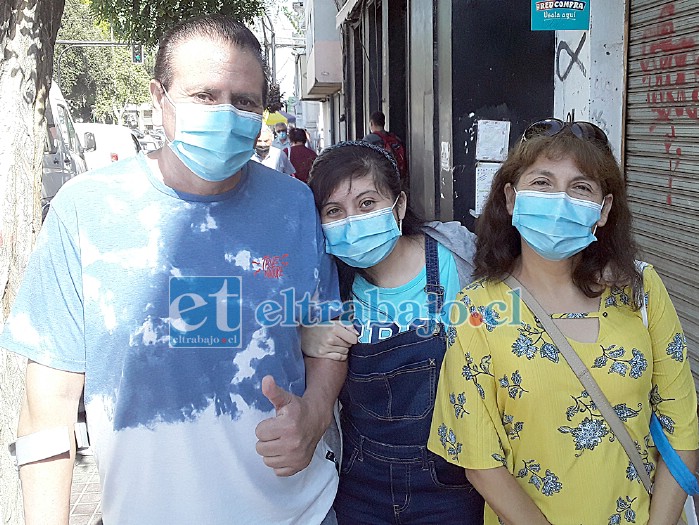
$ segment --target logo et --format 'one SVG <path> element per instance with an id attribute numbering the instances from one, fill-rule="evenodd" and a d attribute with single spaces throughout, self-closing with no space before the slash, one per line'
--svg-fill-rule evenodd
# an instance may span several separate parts
<path id="1" fill-rule="evenodd" d="M 171 277 L 169 284 L 169 344 L 171 348 L 239 348 L 241 344 L 241 321 L 242 315 L 241 292 L 242 285 L 240 277 L 189 277 Z"/>

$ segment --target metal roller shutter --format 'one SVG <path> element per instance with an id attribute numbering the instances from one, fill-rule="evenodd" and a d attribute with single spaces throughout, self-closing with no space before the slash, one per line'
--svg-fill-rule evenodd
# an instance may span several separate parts
<path id="1" fill-rule="evenodd" d="M 699 118 L 699 0 L 631 0 L 630 5 L 625 165 L 636 238 L 643 252 L 643 258 L 655 266 L 669 291 L 687 336 L 695 384 L 699 385 Z"/>

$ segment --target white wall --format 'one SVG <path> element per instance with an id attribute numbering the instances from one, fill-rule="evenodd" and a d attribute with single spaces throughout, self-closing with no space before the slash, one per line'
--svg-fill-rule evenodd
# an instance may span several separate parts
<path id="1" fill-rule="evenodd" d="M 606 132 L 610 140 L 615 155 L 620 160 L 623 129 L 623 113 L 625 85 L 624 62 L 624 50 L 625 2 L 617 0 L 591 2 L 590 31 L 557 31 L 554 70 L 554 116 L 563 119 L 572 113 L 575 120 L 593 122 Z"/>
<path id="2" fill-rule="evenodd" d="M 321 110 L 321 106 L 320 102 L 308 101 L 302 101 L 298 104 L 301 108 L 297 108 L 297 120 L 296 125 L 307 130 L 311 138 L 311 144 L 314 150 L 319 150 L 318 146 L 321 141 L 322 132 L 321 129 L 322 123 Z M 300 118 L 299 116 L 298 109 L 301 109 Z"/>

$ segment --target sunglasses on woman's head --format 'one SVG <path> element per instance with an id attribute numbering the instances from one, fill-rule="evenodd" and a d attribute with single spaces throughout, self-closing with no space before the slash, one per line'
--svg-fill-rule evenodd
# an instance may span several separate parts
<path id="1" fill-rule="evenodd" d="M 597 126 L 589 122 L 579 121 L 581 122 L 565 122 L 559 119 L 551 118 L 536 122 L 529 126 L 522 135 L 521 142 L 528 140 L 535 136 L 553 136 L 561 132 L 566 128 L 578 138 L 586 140 L 594 140 L 598 141 L 609 148 L 610 146 L 608 139 L 604 131 Z"/>

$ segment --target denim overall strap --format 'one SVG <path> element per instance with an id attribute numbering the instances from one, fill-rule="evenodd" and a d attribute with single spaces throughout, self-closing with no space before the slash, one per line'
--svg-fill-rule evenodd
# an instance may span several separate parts
<path id="1" fill-rule="evenodd" d="M 427 295 L 427 304 L 431 323 L 436 323 L 443 306 L 444 300 L 444 287 L 440 285 L 439 272 L 438 242 L 428 235 L 425 235 L 426 280 L 425 291 Z M 436 331 L 438 327 L 431 325 L 430 327 L 432 331 Z"/>
<path id="2" fill-rule="evenodd" d="M 438 242 L 426 235 L 425 240 L 426 257 L 425 270 L 426 275 L 425 300 L 422 316 L 428 311 L 429 322 L 416 318 L 419 323 L 405 331 L 373 343 L 359 343 L 354 345 L 349 353 L 347 378 L 339 398 L 343 404 L 342 418 L 343 436 L 359 443 L 363 440 L 377 457 L 388 458 L 400 447 L 394 460 L 422 460 L 429 433 L 437 380 L 446 348 L 445 333 L 439 315 L 444 303 L 444 291 L 439 280 Z M 390 446 L 393 450 L 379 450 L 382 443 Z M 357 429 L 355 435 L 350 435 L 350 428 Z"/>

